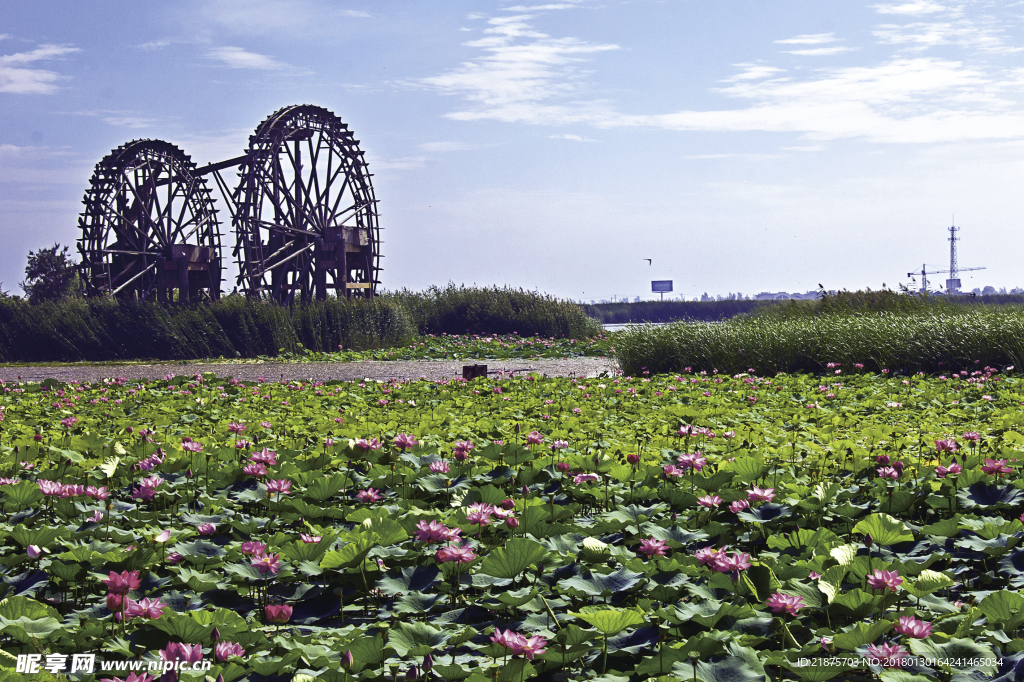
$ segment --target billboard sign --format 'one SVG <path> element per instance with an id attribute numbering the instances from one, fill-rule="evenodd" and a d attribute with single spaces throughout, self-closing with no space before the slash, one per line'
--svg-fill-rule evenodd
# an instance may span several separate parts
<path id="1" fill-rule="evenodd" d="M 673 280 L 658 280 L 656 281 L 652 281 L 651 285 L 652 287 L 651 291 L 655 293 L 664 293 L 673 291 Z"/>

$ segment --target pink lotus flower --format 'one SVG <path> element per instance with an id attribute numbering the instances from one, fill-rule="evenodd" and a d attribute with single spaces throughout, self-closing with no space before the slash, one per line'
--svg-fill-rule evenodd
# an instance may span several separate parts
<path id="1" fill-rule="evenodd" d="M 241 551 L 243 554 L 253 556 L 263 554 L 266 549 L 266 544 L 256 541 L 247 541 L 241 545 Z"/>
<path id="2" fill-rule="evenodd" d="M 322 536 L 314 536 L 310 534 L 304 533 L 300 533 L 300 538 L 303 543 L 310 544 L 317 544 L 322 540 Z"/>
<path id="3" fill-rule="evenodd" d="M 152 600 L 145 598 L 139 602 L 129 601 L 124 613 L 128 618 L 141 617 L 149 619 L 156 619 L 160 618 L 166 605 L 158 600 Z"/>
<path id="4" fill-rule="evenodd" d="M 291 618 L 293 611 L 293 607 L 289 605 L 268 605 L 265 608 L 266 621 L 274 623 L 281 624 L 287 623 Z"/>
<path id="5" fill-rule="evenodd" d="M 963 434 L 962 438 L 966 440 L 971 442 L 976 443 L 980 441 L 981 437 L 980 433 L 971 431 L 973 432 L 967 432 Z"/>
<path id="6" fill-rule="evenodd" d="M 745 500 L 738 500 L 731 503 L 729 507 L 730 511 L 734 513 L 738 513 L 750 507 L 749 501 Z"/>
<path id="7" fill-rule="evenodd" d="M 266 467 L 263 463 L 253 462 L 244 466 L 242 469 L 243 474 L 249 476 L 262 477 L 267 475 L 268 471 Z"/>
<path id="8" fill-rule="evenodd" d="M 529 660 L 533 660 L 535 655 L 546 653 L 546 648 L 547 640 L 541 636 L 536 635 L 526 639 L 523 635 L 519 635 L 520 639 L 511 647 L 513 655 L 523 655 Z"/>
<path id="9" fill-rule="evenodd" d="M 590 482 L 596 482 L 600 480 L 598 474 L 592 473 L 581 473 L 575 475 L 573 479 L 574 484 L 580 484 Z"/>
<path id="10" fill-rule="evenodd" d="M 754 485 L 752 490 L 747 490 L 748 494 L 748 500 L 751 502 L 770 502 L 775 498 L 774 488 L 762 489 Z"/>
<path id="11" fill-rule="evenodd" d="M 282 495 L 289 494 L 292 484 L 291 480 L 283 479 L 279 479 L 275 480 L 268 480 L 266 484 L 266 489 L 269 496 L 271 496 L 276 493 Z"/>
<path id="12" fill-rule="evenodd" d="M 275 575 L 280 571 L 280 562 L 278 554 L 259 554 L 253 557 L 251 564 L 260 574 L 265 576 L 268 573 Z"/>
<path id="13" fill-rule="evenodd" d="M 550 447 L 553 451 L 557 451 L 565 449 L 569 447 L 569 443 L 564 440 L 555 440 Z"/>
<path id="14" fill-rule="evenodd" d="M 686 475 L 686 470 L 682 468 L 675 465 L 664 465 L 663 468 L 663 472 L 666 478 L 673 477 L 680 477 Z"/>
<path id="15" fill-rule="evenodd" d="M 544 436 L 536 431 L 531 431 L 527 436 L 527 444 L 532 445 L 538 445 L 544 443 Z"/>
<path id="16" fill-rule="evenodd" d="M 473 549 L 468 546 L 460 546 L 456 547 L 447 547 L 443 548 L 436 553 L 435 558 L 438 563 L 454 562 L 459 563 L 468 563 L 478 558 Z"/>
<path id="17" fill-rule="evenodd" d="M 774 613 L 787 613 L 791 615 L 795 615 L 799 609 L 807 606 L 802 597 L 784 594 L 776 591 L 765 603 Z"/>
<path id="18" fill-rule="evenodd" d="M 229 432 L 238 434 L 246 430 L 247 428 L 244 424 L 231 422 L 228 427 Z"/>
<path id="19" fill-rule="evenodd" d="M 458 461 L 463 461 L 468 455 L 471 450 L 475 448 L 475 445 L 469 441 L 457 441 L 453 447 L 453 454 Z"/>
<path id="20" fill-rule="evenodd" d="M 100 500 L 106 500 L 110 494 L 106 486 L 102 487 L 87 486 L 84 491 L 89 498 Z"/>
<path id="21" fill-rule="evenodd" d="M 102 581 L 107 587 L 110 592 L 121 595 L 126 594 L 130 591 L 139 589 L 141 583 L 138 570 L 133 571 L 123 571 L 120 575 L 111 571 L 108 578 Z"/>
<path id="22" fill-rule="evenodd" d="M 267 466 L 273 466 L 277 464 L 277 453 L 265 447 L 259 452 L 250 454 L 249 462 L 261 463 Z"/>
<path id="23" fill-rule="evenodd" d="M 926 638 L 931 635 L 932 629 L 932 624 L 925 621 L 918 620 L 910 616 L 899 617 L 898 623 L 895 628 L 895 631 L 901 634 L 915 638 Z"/>
<path id="24" fill-rule="evenodd" d="M 958 444 L 955 439 L 949 438 L 950 439 L 936 440 L 935 445 L 939 452 L 956 452 L 959 448 Z"/>
<path id="25" fill-rule="evenodd" d="M 158 543 L 163 543 L 167 542 L 170 538 L 171 534 L 169 529 L 165 529 L 154 538 L 154 541 Z"/>
<path id="26" fill-rule="evenodd" d="M 887 588 L 895 592 L 904 580 L 899 576 L 897 571 L 886 571 L 876 568 L 872 575 L 868 576 L 867 582 L 869 589 L 883 589 Z"/>
<path id="27" fill-rule="evenodd" d="M 39 546 L 35 545 L 28 545 L 26 548 L 26 552 L 29 557 L 33 559 L 37 558 L 42 554 L 42 550 Z"/>
<path id="28" fill-rule="evenodd" d="M 436 520 L 426 521 L 428 520 L 420 520 L 417 524 L 414 534 L 417 540 L 430 544 L 447 540 L 448 530 L 445 525 Z"/>
<path id="29" fill-rule="evenodd" d="M 40 479 L 37 482 L 42 493 L 47 496 L 58 496 L 62 494 L 63 490 L 63 483 L 53 481 Z"/>
<path id="30" fill-rule="evenodd" d="M 442 460 L 436 461 L 429 464 L 429 470 L 434 473 L 449 473 L 449 464 L 446 460 Z"/>
<path id="31" fill-rule="evenodd" d="M 901 668 L 906 652 L 901 645 L 894 645 L 883 644 L 880 646 L 872 645 L 868 646 L 868 655 L 872 662 L 887 668 Z"/>
<path id="32" fill-rule="evenodd" d="M 694 555 L 701 565 L 715 564 L 714 563 L 719 556 L 724 553 L 724 549 L 720 550 L 712 547 L 706 547 L 696 551 Z"/>
<path id="33" fill-rule="evenodd" d="M 215 524 L 207 522 L 197 524 L 196 528 L 198 532 L 201 536 L 210 536 L 216 534 L 216 528 Z"/>
<path id="34" fill-rule="evenodd" d="M 946 475 L 951 475 L 960 474 L 962 471 L 961 465 L 954 461 L 949 467 L 941 466 L 937 467 L 936 474 L 939 478 L 945 478 Z"/>
<path id="35" fill-rule="evenodd" d="M 734 553 L 730 556 L 726 556 L 723 551 L 713 561 L 712 566 L 716 571 L 724 573 L 733 573 L 737 580 L 740 571 L 751 568 L 750 555 L 745 553 L 739 552 Z"/>
<path id="36" fill-rule="evenodd" d="M 701 454 L 700 452 L 695 452 L 693 453 L 685 453 L 679 456 L 677 459 L 679 466 L 682 470 L 687 471 L 692 470 L 699 473 L 708 461 Z"/>
<path id="37" fill-rule="evenodd" d="M 704 497 L 698 498 L 699 505 L 709 509 L 714 508 L 722 504 L 722 498 L 716 495 L 705 495 Z"/>
<path id="38" fill-rule="evenodd" d="M 182 449 L 189 452 L 199 452 L 203 450 L 203 446 L 201 442 L 189 439 L 187 440 L 183 440 L 181 444 Z"/>
<path id="39" fill-rule="evenodd" d="M 649 559 L 655 556 L 665 556 L 667 552 L 667 543 L 665 540 L 653 539 L 644 539 L 640 541 L 639 553 L 643 554 Z"/>
<path id="40" fill-rule="evenodd" d="M 1007 460 L 1003 459 L 997 460 L 985 459 L 985 464 L 980 468 L 985 474 L 1000 476 L 1004 474 L 1012 473 L 1013 470 L 1007 464 Z"/>
<path id="41" fill-rule="evenodd" d="M 217 661 L 226 661 L 230 658 L 236 656 L 240 657 L 244 655 L 245 651 L 239 644 L 228 641 L 219 641 L 215 647 L 215 657 Z"/>
<path id="42" fill-rule="evenodd" d="M 568 462 L 561 461 L 556 464 L 557 471 L 564 473 L 569 471 L 571 467 Z"/>
<path id="43" fill-rule="evenodd" d="M 406 450 L 410 449 L 418 444 L 414 436 L 402 433 L 395 437 L 393 440 L 394 445 L 401 450 Z"/>
<path id="44" fill-rule="evenodd" d="M 377 438 L 372 438 L 368 440 L 359 438 L 355 442 L 354 447 L 370 451 L 375 451 L 380 449 L 381 445 Z"/>
<path id="45" fill-rule="evenodd" d="M 900 475 L 896 469 L 892 467 L 884 467 L 876 469 L 879 478 L 884 478 L 893 480 L 897 480 Z"/>
<path id="46" fill-rule="evenodd" d="M 371 488 L 360 491 L 356 496 L 359 501 L 366 502 L 375 502 L 383 499 L 383 496 L 379 494 L 378 490 Z"/>
<path id="47" fill-rule="evenodd" d="M 165 557 L 165 562 L 169 564 L 174 565 L 184 560 L 184 556 L 177 552 L 172 552 Z"/>
<path id="48" fill-rule="evenodd" d="M 190 663 L 195 663 L 202 660 L 202 646 L 198 644 L 191 645 L 177 642 L 169 642 L 165 649 L 159 651 L 160 659 L 164 661 L 184 661 Z"/>

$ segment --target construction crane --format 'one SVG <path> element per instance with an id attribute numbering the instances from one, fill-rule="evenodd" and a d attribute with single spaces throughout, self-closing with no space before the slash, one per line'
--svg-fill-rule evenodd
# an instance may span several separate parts
<path id="1" fill-rule="evenodd" d="M 921 274 L 921 293 L 926 293 L 928 284 L 927 276 L 952 272 L 950 270 L 926 271 L 927 266 L 923 263 L 920 273 L 914 272 L 909 272 L 906 276 L 911 277 Z M 986 267 L 973 267 L 969 268 L 958 268 L 956 273 L 967 271 L 982 270 Z M 955 288 L 958 289 L 960 284 L 959 279 L 957 279 Z"/>
<path id="2" fill-rule="evenodd" d="M 959 277 L 960 272 L 986 269 L 982 267 L 959 268 L 958 264 L 956 242 L 960 239 L 956 233 L 961 229 L 954 224 L 948 228 L 950 235 L 948 239 L 950 243 L 950 265 L 948 270 L 942 270 L 927 272 L 926 265 L 922 265 L 921 273 L 922 280 L 921 293 L 927 292 L 927 278 L 928 274 L 935 274 L 950 273 L 950 278 L 946 280 L 946 286 L 947 294 L 956 294 L 960 292 L 961 281 Z M 912 277 L 918 273 L 910 272 L 907 276 Z"/>

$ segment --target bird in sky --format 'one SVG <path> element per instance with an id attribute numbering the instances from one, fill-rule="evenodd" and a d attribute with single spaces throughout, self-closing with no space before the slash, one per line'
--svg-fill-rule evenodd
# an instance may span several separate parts
<path id="1" fill-rule="evenodd" d="M 647 261 L 649 265 L 652 265 L 652 259 L 648 258 L 649 259 L 643 259 Z"/>

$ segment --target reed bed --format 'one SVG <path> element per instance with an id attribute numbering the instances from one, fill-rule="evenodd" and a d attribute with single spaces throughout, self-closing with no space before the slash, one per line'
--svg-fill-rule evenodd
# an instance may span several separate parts
<path id="1" fill-rule="evenodd" d="M 908 312 L 838 312 L 768 317 L 739 318 L 721 323 L 678 323 L 661 326 L 642 325 L 622 331 L 616 343 L 616 356 L 624 372 L 635 374 L 647 369 L 650 373 L 677 372 L 689 367 L 693 370 L 734 374 L 752 369 L 759 374 L 782 372 L 818 372 L 829 370 L 828 363 L 838 363 L 843 371 L 854 371 L 854 364 L 862 364 L 864 371 L 889 370 L 894 373 L 946 372 L 990 366 L 1024 365 L 1024 310 L 1018 307 L 936 306 Z"/>
<path id="2" fill-rule="evenodd" d="M 157 359 L 180 360 L 220 357 L 258 358 L 312 351 L 365 350 L 406 346 L 421 334 L 496 334 L 516 332 L 523 336 L 588 337 L 600 332 L 600 326 L 585 315 L 578 305 L 520 289 L 450 287 L 419 293 L 404 291 L 371 299 L 335 299 L 285 307 L 231 295 L 211 304 L 186 305 L 73 299 L 32 305 L 22 299 L 0 298 L 0 362 L 61 362 Z"/>

